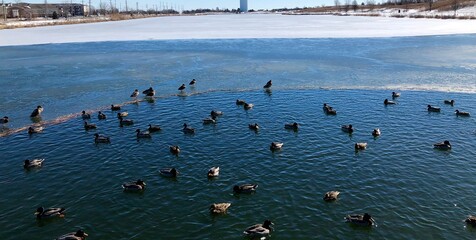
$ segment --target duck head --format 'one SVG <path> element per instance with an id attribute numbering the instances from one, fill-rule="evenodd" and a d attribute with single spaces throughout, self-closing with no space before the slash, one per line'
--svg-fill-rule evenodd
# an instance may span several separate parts
<path id="1" fill-rule="evenodd" d="M 81 229 L 77 231 L 74 235 L 74 236 L 82 238 L 84 238 L 88 236 L 88 234 L 87 234 L 82 230 Z"/>
<path id="2" fill-rule="evenodd" d="M 178 172 L 174 167 L 173 169 L 172 167 L 171 172 L 173 175 L 173 176 L 177 176 Z"/>
<path id="3" fill-rule="evenodd" d="M 444 143 L 446 145 L 451 145 L 449 141 L 447 140 L 445 140 Z"/>
<path id="4" fill-rule="evenodd" d="M 146 185 L 145 182 L 140 179 L 139 178 L 136 182 L 137 185 L 140 185 L 145 186 Z"/>
<path id="5" fill-rule="evenodd" d="M 263 226 L 264 228 L 271 229 L 271 225 L 274 225 L 271 221 L 267 219 L 267 220 L 264 221 Z"/>
<path id="6" fill-rule="evenodd" d="M 42 214 L 44 212 L 44 208 L 42 207 L 38 207 L 35 213 L 36 216 L 37 214 L 37 216 Z"/>

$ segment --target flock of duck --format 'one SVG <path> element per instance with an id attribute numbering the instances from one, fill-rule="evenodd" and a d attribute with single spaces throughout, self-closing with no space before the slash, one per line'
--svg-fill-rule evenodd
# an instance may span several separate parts
<path id="1" fill-rule="evenodd" d="M 256 224 L 245 229 L 243 233 L 252 238 L 259 238 L 269 236 L 271 232 L 273 223 L 267 219 L 261 224 Z M 349 215 L 345 217 L 346 221 L 352 224 L 369 227 L 375 225 L 375 221 L 369 213 Z M 38 207 L 35 214 L 39 220 L 48 218 L 63 217 L 66 209 L 56 207 L 48 208 Z M 116 113 L 120 127 L 134 125 L 134 120 L 126 119 L 128 112 L 121 112 L 121 106 L 111 105 L 110 110 Z M 140 192 L 145 190 L 146 184 L 143 180 L 139 179 L 136 181 L 122 184 L 123 190 L 127 192 Z M 258 188 L 258 184 L 249 184 L 235 185 L 232 190 L 236 194 L 250 194 L 255 192 Z M 152 138 L 151 133 L 162 130 L 160 126 L 149 124 L 146 131 L 136 129 L 136 138 Z M 225 214 L 232 203 L 224 202 L 226 203 L 213 203 L 209 208 L 210 214 Z M 59 237 L 56 239 L 67 239 L 78 240 L 85 239 L 88 235 L 81 228 L 75 232 L 72 232 Z M 24 161 L 24 169 L 40 168 L 45 159 L 28 159 Z M 91 115 L 83 110 L 80 117 L 84 120 L 84 129 L 87 131 L 98 127 L 94 124 L 90 123 Z M 210 117 L 203 119 L 203 124 L 215 124 L 219 116 L 223 115 L 223 112 L 214 110 L 210 112 Z M 178 176 L 179 172 L 176 168 L 164 168 L 160 170 L 160 174 L 165 177 L 174 178 Z M 323 201 L 333 201 L 337 200 L 340 193 L 339 191 L 330 191 L 324 194 Z M 95 133 L 94 140 L 95 144 L 110 143 L 111 139 L 107 136 Z M 451 150 L 451 146 L 450 141 L 447 140 L 433 145 L 435 149 L 444 150 Z M 213 178 L 219 176 L 220 168 L 214 165 L 207 173 L 207 178 Z M 323 112 L 328 115 L 336 115 L 337 111 L 327 103 L 323 103 Z M 42 106 L 37 106 L 30 115 L 31 118 L 38 118 L 44 110 Z M 244 109 L 250 109 L 254 105 L 243 100 L 237 99 L 235 105 L 242 105 Z M 182 130 L 184 134 L 195 134 L 195 129 L 184 123 Z M 284 128 L 296 131 L 300 128 L 297 122 L 284 124 Z M 272 151 L 279 150 L 283 147 L 284 143 L 280 142 L 271 142 L 270 147 Z M 354 127 L 350 124 L 341 126 L 341 130 L 346 133 L 351 134 L 354 132 Z M 363 142 L 357 142 L 354 146 L 356 152 L 367 148 L 367 143 Z M 155 90 L 151 87 L 142 92 L 146 98 L 155 96 Z M 31 126 L 28 130 L 29 135 L 43 131 L 43 127 L 39 126 L 35 127 Z M 470 216 L 464 221 L 468 224 L 476 227 L 476 216 Z M 169 146 L 170 152 L 175 155 L 180 154 L 180 146 Z M 440 112 L 440 108 L 435 106 L 428 105 L 426 109 L 430 112 Z M 454 113 L 458 116 L 469 117 L 470 113 L 457 110 Z M 248 124 L 250 130 L 258 131 L 260 126 L 256 123 Z M 108 118 L 103 112 L 99 111 L 97 117 L 100 121 Z M 376 128 L 371 133 L 373 137 L 378 137 L 381 133 L 380 129 Z M 384 99 L 384 105 L 393 105 L 398 103 L 392 100 Z M 140 94 L 137 89 L 129 96 L 136 99 Z M 1 125 L 9 122 L 7 115 L 0 120 Z M 444 100 L 444 104 L 455 105 L 455 100 Z M 270 79 L 263 88 L 268 89 L 273 85 Z M 392 99 L 400 97 L 400 93 L 392 92 Z M 183 83 L 177 90 L 182 91 L 187 87 Z M 194 78 L 188 85 L 193 85 L 197 82 Z"/>

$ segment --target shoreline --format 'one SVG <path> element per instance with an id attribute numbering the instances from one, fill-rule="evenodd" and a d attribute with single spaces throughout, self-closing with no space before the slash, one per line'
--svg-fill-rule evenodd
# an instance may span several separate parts
<path id="1" fill-rule="evenodd" d="M 468 21 L 453 19 L 427 19 L 348 16 L 314 15 L 251 14 L 229 15 L 174 16 L 166 16 L 116 21 L 97 22 L 88 24 L 76 24 L 47 26 L 28 28 L 5 29 L 0 31 L 0 46 L 11 46 L 44 44 L 116 41 L 165 40 L 206 39 L 239 39 L 262 38 L 375 38 L 470 34 L 476 34 L 476 24 L 472 21 Z"/>

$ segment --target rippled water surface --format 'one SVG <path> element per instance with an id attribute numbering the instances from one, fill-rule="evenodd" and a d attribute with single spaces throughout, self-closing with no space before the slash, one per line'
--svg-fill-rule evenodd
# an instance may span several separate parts
<path id="1" fill-rule="evenodd" d="M 271 239 L 474 239 L 476 229 L 466 227 L 463 221 L 468 214 L 476 214 L 474 206 L 475 186 L 476 125 L 473 117 L 456 117 L 455 109 L 476 113 L 476 35 L 459 36 L 370 39 L 306 39 L 155 41 L 116 43 L 111 42 L 28 46 L 0 48 L 0 115 L 9 115 L 11 122 L 2 127 L 0 142 L 0 239 L 51 239 L 82 227 L 91 236 L 87 239 L 243 239 L 242 231 L 248 226 L 270 218 L 275 224 Z M 343 221 L 346 214 L 370 212 L 378 224 L 371 229 L 350 226 Z M 36 221 L 33 213 L 38 206 L 51 207 L 58 206 L 67 208 L 66 218 Z M 45 111 L 39 124 L 45 126 L 45 132 L 29 136 L 23 129 L 34 123 L 28 116 L 36 105 L 43 105 Z M 108 109 L 109 104 L 121 104 L 135 122 L 134 126 L 120 127 L 114 112 Z M 143 90 L 151 86 L 157 90 L 156 101 L 145 101 L 141 96 L 136 104 L 128 97 L 134 89 Z M 123 192 L 120 185 L 139 178 L 147 183 L 146 191 L 136 194 Z M 162 131 L 153 134 L 152 139 L 136 140 L 135 129 L 145 129 L 149 123 L 161 125 Z M 259 183 L 257 193 L 249 195 L 233 195 L 232 186 L 242 183 Z M 207 208 L 213 202 L 232 202 L 227 215 L 211 216 Z M 22 170 L 22 161 L 27 158 L 46 158 L 43 168 L 29 171 Z M 79 113 L 82 109 L 91 112 L 98 130 L 85 131 Z M 225 112 L 215 125 L 203 125 L 202 120 L 214 109 Z M 163 167 L 176 167 L 180 173 L 177 179 L 163 178 L 158 171 Z M 329 203 L 322 200 L 323 193 L 336 189 L 342 193 L 338 201 Z M 434 150 L 432 144 L 448 139 L 454 145 L 451 151 Z M 94 144 L 94 133 L 111 136 L 111 144 Z M 391 97 L 391 91 L 401 92 L 396 105 L 384 106 L 383 100 Z M 207 170 L 213 166 L 220 166 L 220 176 L 212 180 L 206 179 Z M 337 116 L 326 116 L 321 107 L 326 101 L 338 111 Z M 176 88 L 189 80 L 197 78 L 197 84 L 181 93 Z M 197 130 L 194 135 L 184 135 L 180 129 L 185 121 Z M 235 103 L 238 98 L 256 105 L 253 109 L 246 111 Z M 342 124 L 352 124 L 356 129 L 352 136 L 339 130 Z M 273 141 L 285 142 L 282 150 L 271 152 L 268 145 Z M 284 129 L 284 123 L 298 122 L 302 125 L 297 132 Z M 368 142 L 368 150 L 354 152 L 354 142 Z M 169 153 L 169 145 L 179 145 L 182 151 L 178 157 Z M 429 104 L 441 107 L 441 113 L 429 113 L 425 108 Z M 99 109 L 107 114 L 107 120 L 100 121 L 95 117 Z M 248 129 L 248 123 L 258 123 L 261 128 L 257 133 Z M 274 84 L 271 91 L 263 91 L 262 87 L 271 78 Z M 371 136 L 373 128 L 380 128 L 383 134 L 376 139 Z M 442 104 L 444 99 L 455 99 L 455 106 Z"/>

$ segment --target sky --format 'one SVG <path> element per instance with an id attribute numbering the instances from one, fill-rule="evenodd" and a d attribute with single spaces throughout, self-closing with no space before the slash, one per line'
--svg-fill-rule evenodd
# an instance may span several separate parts
<path id="1" fill-rule="evenodd" d="M 137 2 L 140 9 L 149 9 L 154 8 L 160 9 L 166 6 L 171 7 L 177 10 L 185 10 L 205 8 L 215 9 L 216 8 L 225 9 L 223 8 L 234 9 L 239 8 L 240 4 L 240 0 L 91 0 L 91 5 L 98 7 L 100 2 L 110 4 L 110 2 L 118 8 L 121 9 L 121 8 L 125 9 L 126 1 L 128 6 L 135 8 Z M 334 4 L 334 0 L 248 0 L 248 9 L 253 9 L 257 10 L 262 9 L 292 8 L 297 7 L 310 7 L 321 6 L 324 4 L 328 6 Z M 89 0 L 47 0 L 48 3 L 66 3 L 68 2 L 89 4 Z M 44 3 L 46 0 L 21 0 L 21 2 L 36 3 Z M 3 0 L 6 2 L 16 2 L 19 0 Z"/>

